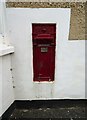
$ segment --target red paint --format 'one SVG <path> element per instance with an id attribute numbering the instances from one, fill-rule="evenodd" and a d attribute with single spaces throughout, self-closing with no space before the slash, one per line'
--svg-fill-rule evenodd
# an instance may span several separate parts
<path id="1" fill-rule="evenodd" d="M 33 71 L 34 75 L 33 80 L 36 81 L 52 81 L 54 80 L 55 68 L 55 54 L 56 38 L 56 24 L 32 24 L 32 31 L 33 47 Z"/>

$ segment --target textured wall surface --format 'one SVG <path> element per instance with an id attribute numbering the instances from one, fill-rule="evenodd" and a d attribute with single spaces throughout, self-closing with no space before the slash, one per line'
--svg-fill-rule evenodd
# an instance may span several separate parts
<path id="1" fill-rule="evenodd" d="M 87 3 L 83 2 L 7 2 L 7 4 L 6 4 L 8 8 L 12 7 L 17 8 L 17 7 L 28 8 L 71 8 L 71 19 L 70 26 L 69 39 L 72 40 L 85 40 L 86 38 L 85 31 L 86 33 L 85 28 L 86 30 L 85 19 L 85 7 L 86 9 L 85 4 Z"/>

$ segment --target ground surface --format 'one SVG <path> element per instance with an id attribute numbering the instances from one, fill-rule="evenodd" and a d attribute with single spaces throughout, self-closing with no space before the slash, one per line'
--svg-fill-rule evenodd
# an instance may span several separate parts
<path id="1" fill-rule="evenodd" d="M 72 107 L 74 106 L 66 107 L 68 106 L 64 107 L 59 107 L 57 106 L 54 108 L 47 107 L 37 108 L 33 109 L 35 108 L 21 109 L 15 109 L 11 115 L 9 120 L 18 120 L 16 119 L 20 120 L 23 119 L 23 120 L 27 119 L 32 120 L 34 118 L 36 119 L 34 120 L 38 120 L 38 118 L 43 119 L 41 118 L 47 119 L 45 118 L 49 118 L 49 120 L 52 120 L 52 118 L 63 118 L 67 120 L 69 119 L 70 120 L 75 120 L 77 118 L 82 120 L 85 119 L 85 107 L 83 106 L 76 106 Z"/>

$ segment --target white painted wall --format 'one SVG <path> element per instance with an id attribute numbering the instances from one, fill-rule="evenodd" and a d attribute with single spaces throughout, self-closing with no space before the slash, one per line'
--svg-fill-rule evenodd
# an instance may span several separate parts
<path id="1" fill-rule="evenodd" d="M 15 53 L 12 58 L 13 72 L 14 81 L 15 89 L 15 99 L 18 100 L 22 100 L 43 99 L 56 99 L 54 98 L 61 99 L 71 98 L 76 99 L 84 99 L 85 97 L 85 41 L 69 41 L 68 38 L 69 32 L 70 18 L 70 14 L 71 12 L 69 8 L 64 8 L 66 9 L 60 8 L 45 8 L 47 9 L 41 8 L 37 9 L 33 8 L 34 9 L 28 8 L 7 8 L 8 23 L 10 38 L 11 36 L 12 43 L 15 47 Z M 33 23 L 56 23 L 57 25 L 57 32 L 56 37 L 57 35 L 56 42 L 56 66 L 55 81 L 51 83 L 47 82 L 40 83 L 36 82 L 33 82 L 33 66 L 32 62 L 33 58 L 32 53 L 32 31 L 31 24 Z"/>
<path id="2" fill-rule="evenodd" d="M 10 46 L 8 46 L 10 42 L 9 41 L 7 26 L 5 7 L 5 0 L 0 0 L 0 118 L 2 115 L 9 107 L 14 101 L 14 95 L 12 81 L 12 75 L 10 70 L 11 68 L 11 57 L 10 53 L 13 53 L 14 51 L 14 47 Z"/>
<path id="3" fill-rule="evenodd" d="M 2 114 L 2 58 L 0 56 L 0 118 Z"/>
<path id="4" fill-rule="evenodd" d="M 7 44 L 7 45 L 10 45 L 9 34 L 8 34 L 7 16 L 6 16 L 6 6 L 5 6 L 5 2 L 6 0 L 0 0 L 0 43 Z M 1 35 L 3 38 L 1 39 Z M 3 39 L 4 38 L 4 39 Z"/>
<path id="5" fill-rule="evenodd" d="M 0 116 L 3 114 L 14 101 L 14 94 L 12 82 L 12 75 L 10 70 L 11 68 L 11 56 L 9 55 L 4 56 L 0 57 Z"/>

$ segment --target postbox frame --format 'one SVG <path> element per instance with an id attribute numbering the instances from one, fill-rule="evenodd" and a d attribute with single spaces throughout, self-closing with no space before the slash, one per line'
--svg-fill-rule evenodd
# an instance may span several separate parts
<path id="1" fill-rule="evenodd" d="M 56 41 L 56 23 L 32 23 L 32 38 L 33 52 L 33 81 L 43 82 L 46 81 L 50 82 L 54 81 L 55 77 L 55 55 Z M 38 74 L 37 71 L 38 71 L 36 67 L 35 67 L 37 62 L 38 61 L 34 59 L 37 58 L 34 56 L 36 56 L 38 47 L 37 47 L 38 45 L 40 49 L 43 47 L 39 46 L 39 45 L 43 44 L 40 42 L 44 41 L 48 43 L 42 43 L 45 45 L 49 45 L 48 48 L 49 51 L 48 51 L 50 55 L 50 51 L 54 51 L 52 53 L 53 55 L 53 59 L 51 54 L 51 57 L 53 62 L 53 66 L 51 61 L 51 68 L 49 68 L 50 71 L 49 72 L 51 71 L 50 75 L 48 72 L 49 76 L 49 77 L 46 78 L 46 77 L 42 79 L 41 77 L 40 79 L 36 77 L 36 74 Z M 45 55 L 45 53 L 42 54 Z M 49 57 L 48 58 L 49 60 Z"/>

